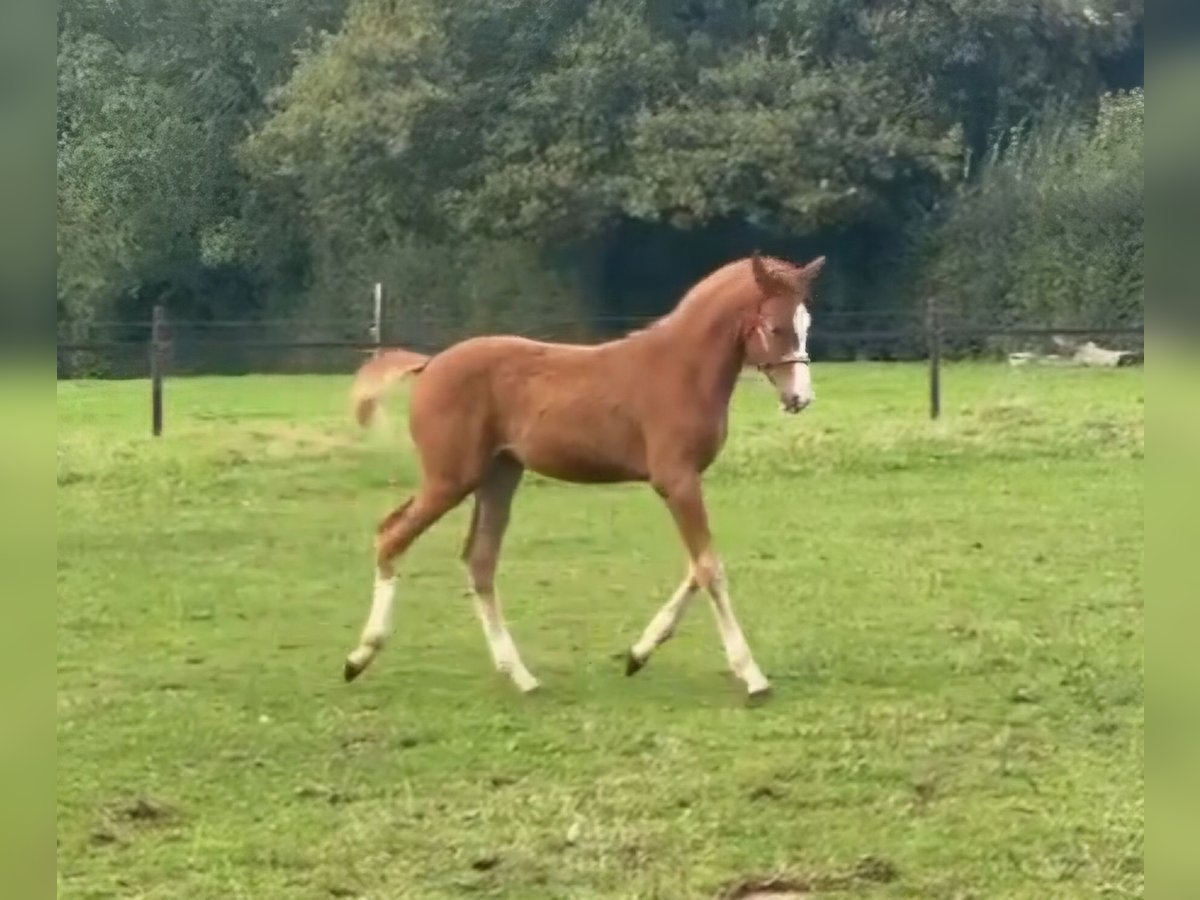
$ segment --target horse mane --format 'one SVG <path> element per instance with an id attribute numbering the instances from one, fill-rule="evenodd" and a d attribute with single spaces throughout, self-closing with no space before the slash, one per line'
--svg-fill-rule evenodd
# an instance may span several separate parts
<path id="1" fill-rule="evenodd" d="M 632 331 L 628 335 L 633 335 L 658 330 L 675 322 L 696 308 L 710 301 L 711 297 L 747 287 L 753 292 L 759 291 L 750 266 L 750 257 L 742 257 L 728 263 L 712 272 L 691 287 L 673 308 L 643 328 Z M 768 267 L 781 273 L 792 274 L 803 268 L 785 260 L 763 255 L 762 260 Z M 734 284 L 739 279 L 743 281 L 744 285 Z"/>

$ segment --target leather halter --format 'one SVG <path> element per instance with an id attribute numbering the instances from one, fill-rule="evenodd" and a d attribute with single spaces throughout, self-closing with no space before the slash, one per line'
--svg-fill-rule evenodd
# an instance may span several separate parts
<path id="1" fill-rule="evenodd" d="M 787 365 L 810 364 L 810 359 L 807 353 L 790 353 L 775 362 L 757 363 L 755 367 L 761 372 L 766 373 L 771 369 Z M 766 332 L 766 322 L 760 317 L 755 329 L 763 345 L 764 350 L 767 349 L 768 343 Z"/>
<path id="2" fill-rule="evenodd" d="M 757 364 L 756 368 L 762 372 L 766 372 L 773 368 L 787 365 L 810 364 L 810 358 L 807 354 L 793 353 L 786 356 L 774 362 Z"/>

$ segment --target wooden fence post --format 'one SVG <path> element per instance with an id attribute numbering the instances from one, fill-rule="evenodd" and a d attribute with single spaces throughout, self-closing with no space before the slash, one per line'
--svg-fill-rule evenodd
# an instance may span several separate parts
<path id="1" fill-rule="evenodd" d="M 927 345 L 929 361 L 929 391 L 930 417 L 933 421 L 939 418 L 941 409 L 941 372 L 942 328 L 935 300 L 930 300 L 928 308 L 926 331 Z"/>
<path id="2" fill-rule="evenodd" d="M 152 435 L 156 437 L 161 435 L 163 428 L 163 382 L 165 363 L 165 311 L 163 306 L 157 304 L 153 307 L 151 328 L 150 349 L 151 398 Z"/>
<path id="3" fill-rule="evenodd" d="M 373 355 L 377 356 L 382 352 L 384 343 L 384 320 L 385 294 L 382 282 L 376 282 L 374 286 L 374 303 L 372 337 L 375 347 Z"/>

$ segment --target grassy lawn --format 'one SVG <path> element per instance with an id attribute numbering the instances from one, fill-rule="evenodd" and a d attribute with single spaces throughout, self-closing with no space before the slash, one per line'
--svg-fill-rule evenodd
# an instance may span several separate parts
<path id="1" fill-rule="evenodd" d="M 712 898 L 741 880 L 777 874 L 804 881 L 819 895 L 932 898 L 1062 898 L 1143 895 L 1143 377 L 1140 371 L 1013 370 L 997 365 L 949 365 L 943 421 L 925 419 L 924 371 L 916 365 L 831 364 L 815 368 L 818 404 L 797 418 L 779 415 L 764 383 L 739 387 L 726 449 L 707 479 L 710 513 L 741 624 L 776 693 L 767 705 L 750 709 L 729 673 L 705 599 L 635 679 L 618 659 L 684 574 L 684 556 L 665 509 L 646 486 L 578 487 L 529 478 L 518 496 L 498 581 L 514 638 L 544 690 L 524 698 L 491 665 L 458 562 L 467 504 L 426 534 L 402 563 L 396 635 L 370 671 L 347 686 L 340 669 L 369 608 L 373 525 L 410 490 L 414 472 L 397 396 L 382 434 L 357 433 L 347 413 L 347 378 L 266 377 L 169 381 L 165 436 L 149 438 L 146 383 L 58 383 L 58 415 L 58 885 L 60 897 Z"/>

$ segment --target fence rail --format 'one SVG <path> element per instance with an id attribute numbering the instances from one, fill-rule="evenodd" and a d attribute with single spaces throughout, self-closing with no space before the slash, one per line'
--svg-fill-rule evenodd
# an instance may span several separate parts
<path id="1" fill-rule="evenodd" d="M 255 339 L 256 338 L 194 337 L 187 338 L 190 344 L 206 344 L 227 348 L 316 350 L 329 349 L 348 349 L 368 351 L 383 348 L 414 347 L 413 343 L 398 341 L 353 340 Z M 1139 327 L 1061 328 L 1041 327 L 1017 328 L 958 327 L 941 327 L 941 333 L 946 338 L 1090 337 L 1143 336 L 1143 329 Z M 925 331 L 918 329 L 869 329 L 834 331 L 813 329 L 813 338 L 830 341 L 897 340 L 916 340 L 924 337 Z M 59 352 L 98 352 L 119 347 L 145 347 L 146 340 L 127 339 L 98 341 L 58 342 Z"/>
<path id="2" fill-rule="evenodd" d="M 251 372 L 348 372 L 361 362 L 363 354 L 397 346 L 432 353 L 468 335 L 462 323 L 430 316 L 400 322 L 382 317 L 383 291 L 377 287 L 372 320 L 169 321 L 159 306 L 151 322 L 93 322 L 85 330 L 58 334 L 58 377 L 151 377 L 151 434 L 161 434 L 164 426 L 164 380 L 168 374 L 243 374 Z M 923 317 L 904 312 L 830 312 L 816 321 L 808 341 L 813 359 L 923 359 L 928 361 L 930 417 L 941 415 L 942 362 L 949 358 L 1001 356 L 1018 348 L 1029 351 L 1031 342 L 1050 343 L 1054 338 L 1104 341 L 1117 350 L 1139 350 L 1144 341 L 1144 326 L 1100 323 L 1006 325 L 965 321 L 927 311 Z M 493 333 L 505 330 L 533 337 L 584 342 L 605 340 L 653 321 L 643 317 L 611 317 L 590 320 L 584 328 L 577 320 L 547 321 L 525 329 L 482 328 Z"/>

